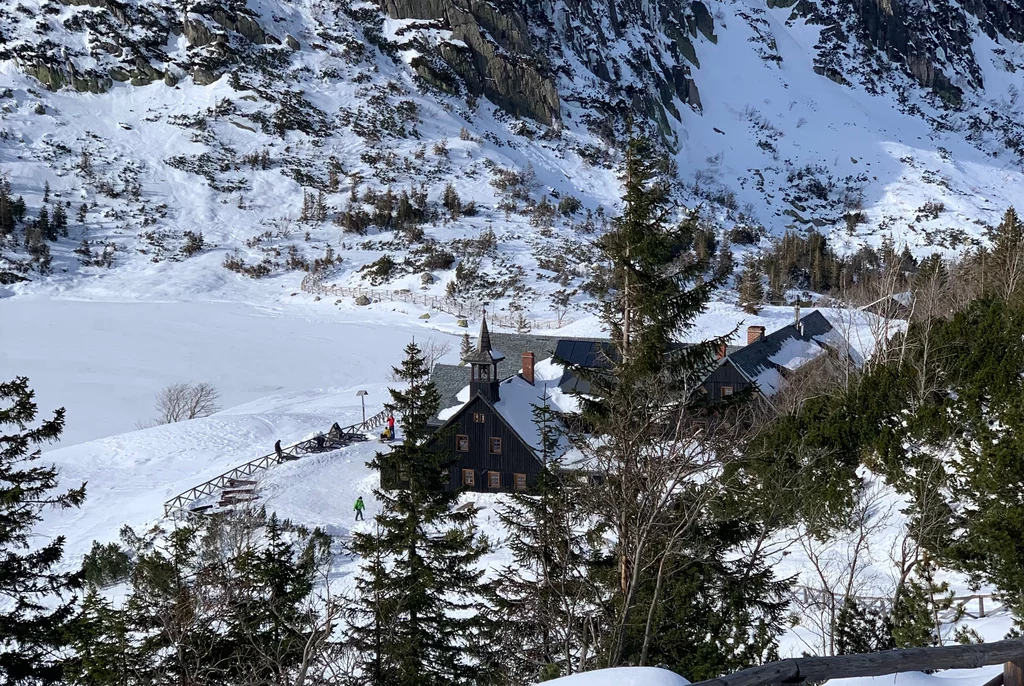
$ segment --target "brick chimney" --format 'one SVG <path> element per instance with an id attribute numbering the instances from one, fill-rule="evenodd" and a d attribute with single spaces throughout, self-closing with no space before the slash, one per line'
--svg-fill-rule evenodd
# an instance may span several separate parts
<path id="1" fill-rule="evenodd" d="M 534 371 L 535 363 L 535 354 L 532 352 L 524 352 L 522 355 L 522 378 L 529 384 L 534 385 L 535 377 Z"/>
<path id="2" fill-rule="evenodd" d="M 766 330 L 764 326 L 749 326 L 747 330 L 747 346 L 755 342 L 764 336 Z"/>
<path id="3" fill-rule="evenodd" d="M 728 347 L 726 342 L 722 342 L 719 346 L 717 352 L 717 359 L 723 359 L 727 356 L 728 352 Z"/>

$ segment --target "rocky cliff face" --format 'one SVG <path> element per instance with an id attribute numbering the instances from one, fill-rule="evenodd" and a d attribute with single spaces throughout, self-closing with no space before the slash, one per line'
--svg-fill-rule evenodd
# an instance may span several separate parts
<path id="1" fill-rule="evenodd" d="M 23 5 L 18 9 L 0 9 L 0 25 L 12 30 L 17 24 L 33 25 L 37 33 L 50 34 L 62 29 L 63 42 L 44 40 L 5 45 L 0 32 L 0 59 L 14 58 L 28 72 L 54 91 L 67 85 L 80 91 L 103 92 L 116 80 L 142 86 L 161 79 L 173 87 L 181 77 L 190 76 L 199 84 L 208 84 L 216 80 L 244 58 L 252 58 L 257 62 L 274 62 L 274 51 L 298 49 L 290 36 L 275 36 L 263 29 L 256 14 L 247 7 L 245 0 L 189 0 L 185 2 L 163 2 L 129 3 L 116 0 L 59 0 L 71 10 L 66 16 L 56 6 L 39 16 Z M 179 36 L 184 36 L 188 48 L 173 55 L 166 49 Z M 281 47 L 286 40 L 290 46 Z"/>
<path id="2" fill-rule="evenodd" d="M 706 5 L 699 0 L 688 3 L 671 0 L 547 0 L 543 3 L 548 27 L 549 44 L 561 67 L 565 88 L 611 120 L 629 111 L 654 121 L 669 142 L 674 136 L 672 123 L 680 121 L 679 105 L 685 105 L 699 110 L 701 105 L 699 90 L 691 74 L 691 66 L 699 66 L 694 44 L 697 39 L 716 42 L 714 21 Z"/>
<path id="3" fill-rule="evenodd" d="M 434 45 L 416 65 L 422 76 L 452 92 L 458 88 L 442 72 L 449 71 L 472 95 L 483 95 L 511 113 L 550 124 L 560 119 L 559 99 L 582 102 L 591 110 L 591 127 L 609 133 L 631 113 L 654 122 L 671 145 L 682 105 L 701 111 L 700 83 L 693 70 L 699 66 L 697 42 L 717 42 L 713 7 L 702 1 L 648 0 L 379 0 L 380 6 L 391 18 L 428 20 L 430 27 L 448 29 L 451 37 Z M 822 27 L 814 63 L 816 72 L 841 84 L 858 84 L 877 94 L 894 88 L 890 70 L 902 72 L 939 99 L 940 105 L 955 109 L 962 106 L 965 91 L 984 89 L 983 72 L 974 53 L 974 38 L 982 33 L 994 41 L 1015 44 L 1024 36 L 1024 0 L 850 0 L 766 0 L 766 8 L 791 8 L 790 23 L 803 21 Z M 766 31 L 760 49 L 765 59 L 779 60 L 770 32 Z M 755 16 L 764 10 L 749 8 L 750 23 L 768 23 Z"/>
<path id="4" fill-rule="evenodd" d="M 700 108 L 700 94 L 690 74 L 690 65 L 698 64 L 692 41 L 700 34 L 714 42 L 714 21 L 707 7 L 699 0 L 689 4 L 666 0 L 556 0 L 489 2 L 485 0 L 379 0 L 381 8 L 394 19 L 420 19 L 435 22 L 424 26 L 449 30 L 451 38 L 435 44 L 431 53 L 459 76 L 471 94 L 483 95 L 510 112 L 550 124 L 560 117 L 559 94 L 585 103 L 604 115 L 609 125 L 630 110 L 654 120 L 666 136 L 672 136 L 670 119 L 679 120 L 678 103 Z M 424 58 L 415 65 L 422 76 L 438 86 L 445 83 L 435 64 Z"/>
<path id="5" fill-rule="evenodd" d="M 380 0 L 382 9 L 394 19 L 426 19 L 430 25 L 450 31 L 450 39 L 442 40 L 432 46 L 434 54 L 460 77 L 469 93 L 475 96 L 484 96 L 511 113 L 550 124 L 559 119 L 559 97 L 549 64 L 544 55 L 534 51 L 527 22 L 514 3 L 499 7 L 485 0 Z M 430 82 L 450 90 L 450 83 L 428 59 L 420 59 L 414 66 L 420 74 Z"/>
<path id="6" fill-rule="evenodd" d="M 1024 36 L 1024 4 L 1019 0 L 969 0 L 962 2 L 947 0 L 853 0 L 847 3 L 837 3 L 826 0 L 767 0 L 772 7 L 793 7 L 791 21 L 805 20 L 824 26 L 815 64 L 815 71 L 838 82 L 860 81 L 873 90 L 882 88 L 881 80 L 887 67 L 894 66 L 911 76 L 918 84 L 934 93 L 949 107 L 961 107 L 965 90 L 979 90 L 985 86 L 974 48 L 974 40 L 981 32 L 998 43 L 1019 43 Z"/>
<path id="7" fill-rule="evenodd" d="M 675 140 L 681 105 L 701 111 L 698 43 L 715 44 L 717 0 L 376 0 L 382 13 L 401 22 L 401 29 L 384 41 L 419 52 L 411 65 L 425 81 L 449 93 L 485 97 L 513 115 L 552 125 L 562 118 L 562 102 L 579 102 L 587 107 L 590 128 L 609 134 L 630 114 L 654 122 L 669 143 Z M 172 85 L 187 75 L 206 85 L 243 62 L 272 67 L 302 45 L 297 40 L 254 12 L 244 0 L 157 0 L 140 4 L 111 0 L 59 0 L 76 11 L 61 19 L 64 29 L 83 34 L 79 44 L 60 44 L 46 40 L 5 47 L 0 28 L 0 58 L 15 57 L 26 71 L 51 88 L 103 92 L 116 80 L 145 85 L 161 79 Z M 984 89 L 983 73 L 973 49 L 977 35 L 1013 46 L 1024 40 L 1024 0 L 765 0 L 765 8 L 787 8 L 790 23 L 803 22 L 822 27 L 814 61 L 815 72 L 843 84 L 857 83 L 876 93 L 891 88 L 887 71 L 900 70 L 951 108 L 961 107 L 965 91 Z M 33 24 L 49 32 L 56 18 L 0 7 L 0 25 Z M 766 59 L 776 59 L 772 36 L 766 35 L 761 48 Z M 171 56 L 166 48 L 182 35 L 188 48 Z M 339 9 L 366 18 L 366 12 L 341 2 Z M 755 15 L 765 10 L 751 7 L 737 13 Z M 1014 68 L 1012 51 L 1006 60 Z"/>

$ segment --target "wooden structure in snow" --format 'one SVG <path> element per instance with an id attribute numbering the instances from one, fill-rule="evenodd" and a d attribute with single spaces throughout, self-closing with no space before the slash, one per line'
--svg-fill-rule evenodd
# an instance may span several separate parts
<path id="1" fill-rule="evenodd" d="M 793 684 L 818 683 L 834 679 L 872 677 L 907 672 L 949 669 L 968 669 L 1000 664 L 1004 665 L 1003 672 L 983 686 L 1024 686 L 1024 639 L 1016 638 L 991 643 L 900 649 L 871 653 L 821 657 L 808 657 L 787 659 L 741 670 L 732 674 L 696 683 L 691 686 L 773 686 L 777 684 Z"/>
<path id="2" fill-rule="evenodd" d="M 446 464 L 448 489 L 481 492 L 506 492 L 527 490 L 533 487 L 543 466 L 539 453 L 537 429 L 533 421 L 531 403 L 541 403 L 542 388 L 534 390 L 535 356 L 533 352 L 523 352 L 520 358 L 523 369 L 517 374 L 502 380 L 499 367 L 505 356 L 492 348 L 490 335 L 485 318 L 482 322 L 476 347 L 467 354 L 459 371 L 468 384 L 468 395 L 461 405 L 442 413 L 442 423 L 436 427 L 428 445 L 429 449 L 442 452 L 451 458 Z M 382 481 L 386 488 L 401 488 L 407 483 L 402 474 L 382 473 Z"/>
<path id="3" fill-rule="evenodd" d="M 188 507 L 197 501 L 221 491 L 220 508 L 255 500 L 255 480 L 248 478 L 281 462 L 298 459 L 303 455 L 335 449 L 359 441 L 366 440 L 365 432 L 381 426 L 386 422 L 388 411 L 382 410 L 365 421 L 342 428 L 336 423 L 320 438 L 314 437 L 282 448 L 281 452 L 273 452 L 245 463 L 189 489 L 164 503 L 164 516 L 172 516 L 188 512 L 202 513 L 213 509 L 214 505 L 205 505 L 194 508 Z"/>

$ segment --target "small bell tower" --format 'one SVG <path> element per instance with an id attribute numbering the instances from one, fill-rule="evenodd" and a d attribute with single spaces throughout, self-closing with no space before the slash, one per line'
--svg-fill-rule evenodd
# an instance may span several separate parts
<path id="1" fill-rule="evenodd" d="M 470 398 L 480 394 L 484 399 L 493 404 L 500 400 L 499 391 L 500 380 L 498 374 L 498 364 L 504 357 L 501 353 L 492 350 L 489 332 L 486 321 L 486 315 L 484 315 L 482 321 L 476 349 L 468 354 L 463 361 L 470 367 Z"/>

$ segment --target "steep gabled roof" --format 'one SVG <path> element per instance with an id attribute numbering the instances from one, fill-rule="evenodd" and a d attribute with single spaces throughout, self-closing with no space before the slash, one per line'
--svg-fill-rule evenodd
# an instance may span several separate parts
<path id="1" fill-rule="evenodd" d="M 578 412 L 578 404 L 574 397 L 561 392 L 557 384 L 563 370 L 551 360 L 544 360 L 535 366 L 535 384 L 531 385 L 519 376 L 510 377 L 501 383 L 501 399 L 493 404 L 478 395 L 470 398 L 468 384 L 464 381 L 456 396 L 454 404 L 441 406 L 446 408 L 439 413 L 438 420 L 444 426 L 448 426 L 466 411 L 477 400 L 484 402 L 510 429 L 526 445 L 535 453 L 540 451 L 540 431 L 534 422 L 533 406 L 545 402 L 556 412 Z M 567 443 L 562 436 L 560 451 L 567 449 Z"/>
<path id="2" fill-rule="evenodd" d="M 591 392 L 591 383 L 577 374 L 576 369 L 605 369 L 610 366 L 609 362 L 618 359 L 616 351 L 608 340 L 564 339 L 558 341 L 553 358 L 566 367 L 558 387 L 565 392 L 577 393 L 586 395 Z"/>
<path id="3" fill-rule="evenodd" d="M 447 428 L 453 425 L 467 412 L 481 405 L 490 410 L 523 445 L 527 447 L 534 458 L 539 460 L 537 449 L 519 433 L 516 427 L 509 422 L 507 417 L 483 396 L 478 394 L 474 396 L 462 405 L 442 412 L 443 423 L 434 433 L 430 441 L 436 440 L 436 436 L 443 436 Z"/>
<path id="4" fill-rule="evenodd" d="M 766 396 L 774 395 L 781 387 L 784 376 L 826 353 L 829 348 L 834 348 L 841 354 L 847 354 L 849 345 L 842 336 L 820 312 L 815 311 L 800 319 L 799 325 L 791 324 L 776 331 L 729 355 L 728 359 L 739 372 L 750 381 L 757 384 L 761 393 Z"/>
<path id="5" fill-rule="evenodd" d="M 554 354 L 557 345 L 561 339 L 557 337 L 533 334 L 503 333 L 491 332 L 490 336 L 493 347 L 503 353 L 506 357 L 498 365 L 499 378 L 506 379 L 518 373 L 521 368 L 522 354 L 526 352 L 534 352 L 536 363 L 549 358 Z"/>
<path id="6" fill-rule="evenodd" d="M 430 379 L 440 393 L 441 398 L 440 407 L 445 408 L 458 404 L 457 394 L 469 384 L 469 367 L 459 365 L 435 364 L 431 372 Z"/>

